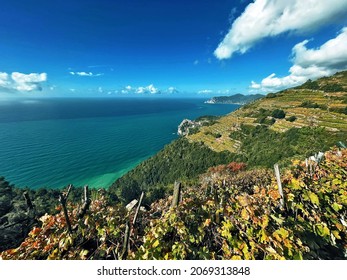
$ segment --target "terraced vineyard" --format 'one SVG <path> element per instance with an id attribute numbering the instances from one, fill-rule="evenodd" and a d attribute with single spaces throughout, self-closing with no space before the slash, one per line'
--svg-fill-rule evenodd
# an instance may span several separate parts
<path id="1" fill-rule="evenodd" d="M 316 81 L 309 81 L 299 87 L 289 89 L 276 93 L 270 93 L 266 97 L 247 105 L 232 113 L 221 118 L 214 125 L 202 127 L 199 132 L 188 136 L 189 140 L 195 142 L 201 142 L 213 150 L 219 152 L 225 150 L 235 153 L 242 153 L 242 149 L 239 140 L 229 135 L 233 132 L 238 131 L 242 125 L 256 126 L 260 124 L 267 125 L 270 130 L 283 133 L 293 128 L 314 127 L 321 127 L 330 132 L 338 133 L 344 141 L 347 136 L 347 71 L 344 71 L 327 78 L 322 78 Z M 285 118 L 275 118 L 270 114 L 276 110 L 282 110 L 285 114 Z"/>

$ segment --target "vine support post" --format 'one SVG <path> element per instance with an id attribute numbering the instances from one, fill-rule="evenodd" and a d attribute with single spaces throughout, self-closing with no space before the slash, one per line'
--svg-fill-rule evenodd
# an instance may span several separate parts
<path id="1" fill-rule="evenodd" d="M 28 191 L 25 191 L 23 194 L 24 199 L 25 199 L 28 211 L 28 216 L 32 218 L 36 218 L 36 214 L 35 207 L 32 202 L 29 195 Z"/>
<path id="2" fill-rule="evenodd" d="M 72 185 L 70 184 L 66 193 L 64 194 L 60 194 L 59 196 L 59 200 L 62 205 L 63 210 L 67 226 L 69 233 L 72 234 L 72 229 L 68 214 L 68 212 L 66 206 L 67 199 L 69 194 L 72 187 Z"/>
<path id="3" fill-rule="evenodd" d="M 84 195 L 82 200 L 83 204 L 82 205 L 82 209 L 79 211 L 78 216 L 79 219 L 82 219 L 86 213 L 89 208 L 91 201 L 89 195 L 88 185 L 84 186 Z"/>
<path id="4" fill-rule="evenodd" d="M 144 192 L 142 192 L 139 200 L 138 204 L 133 220 L 133 225 L 135 225 L 137 220 L 138 214 L 139 213 L 143 198 L 144 198 Z"/>
<path id="5" fill-rule="evenodd" d="M 130 235 L 130 222 L 131 221 L 127 220 L 126 225 L 124 237 L 123 247 L 122 252 L 120 256 L 121 261 L 122 260 L 126 259 L 126 258 L 128 254 L 128 250 Z"/>
<path id="6" fill-rule="evenodd" d="M 285 209 L 284 196 L 282 186 L 280 175 L 280 172 L 278 164 L 276 163 L 274 166 L 275 173 L 278 187 L 279 192 L 281 199 L 280 197 L 280 202 L 281 208 Z"/>
<path id="7" fill-rule="evenodd" d="M 176 181 L 175 182 L 174 186 L 174 190 L 172 204 L 171 208 L 172 207 L 178 206 L 179 203 L 181 198 L 181 183 Z"/>

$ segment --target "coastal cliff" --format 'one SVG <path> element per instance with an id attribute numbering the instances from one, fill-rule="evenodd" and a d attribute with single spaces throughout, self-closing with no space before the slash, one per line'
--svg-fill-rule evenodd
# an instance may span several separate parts
<path id="1" fill-rule="evenodd" d="M 236 95 L 226 96 L 222 96 L 214 97 L 204 102 L 207 104 L 231 104 L 244 105 L 249 103 L 253 101 L 261 98 L 265 96 L 260 94 L 251 95 L 235 94 Z"/>

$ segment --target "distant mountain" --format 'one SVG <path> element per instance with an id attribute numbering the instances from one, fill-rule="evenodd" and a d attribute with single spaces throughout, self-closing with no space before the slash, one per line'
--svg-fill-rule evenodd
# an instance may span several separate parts
<path id="1" fill-rule="evenodd" d="M 211 104 L 235 104 L 244 105 L 253 101 L 261 98 L 265 96 L 260 94 L 251 95 L 235 94 L 236 95 L 226 96 L 222 96 L 214 97 L 204 103 Z"/>

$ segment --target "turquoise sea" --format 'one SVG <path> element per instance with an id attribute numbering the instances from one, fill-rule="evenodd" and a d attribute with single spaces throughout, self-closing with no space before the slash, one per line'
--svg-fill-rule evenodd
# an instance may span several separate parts
<path id="1" fill-rule="evenodd" d="M 151 98 L 119 98 L 115 99 L 41 99 L 7 102 L 0 102 L 0 176 L 4 176 L 9 181 L 17 186 L 35 189 L 42 187 L 62 187 L 71 183 L 77 186 L 81 186 L 87 184 L 92 187 L 107 187 L 114 181 L 141 162 L 154 154 L 177 137 L 177 128 L 180 122 L 185 118 L 193 119 L 203 115 L 224 115 L 237 109 L 239 105 L 204 104 L 205 99 Z"/>

